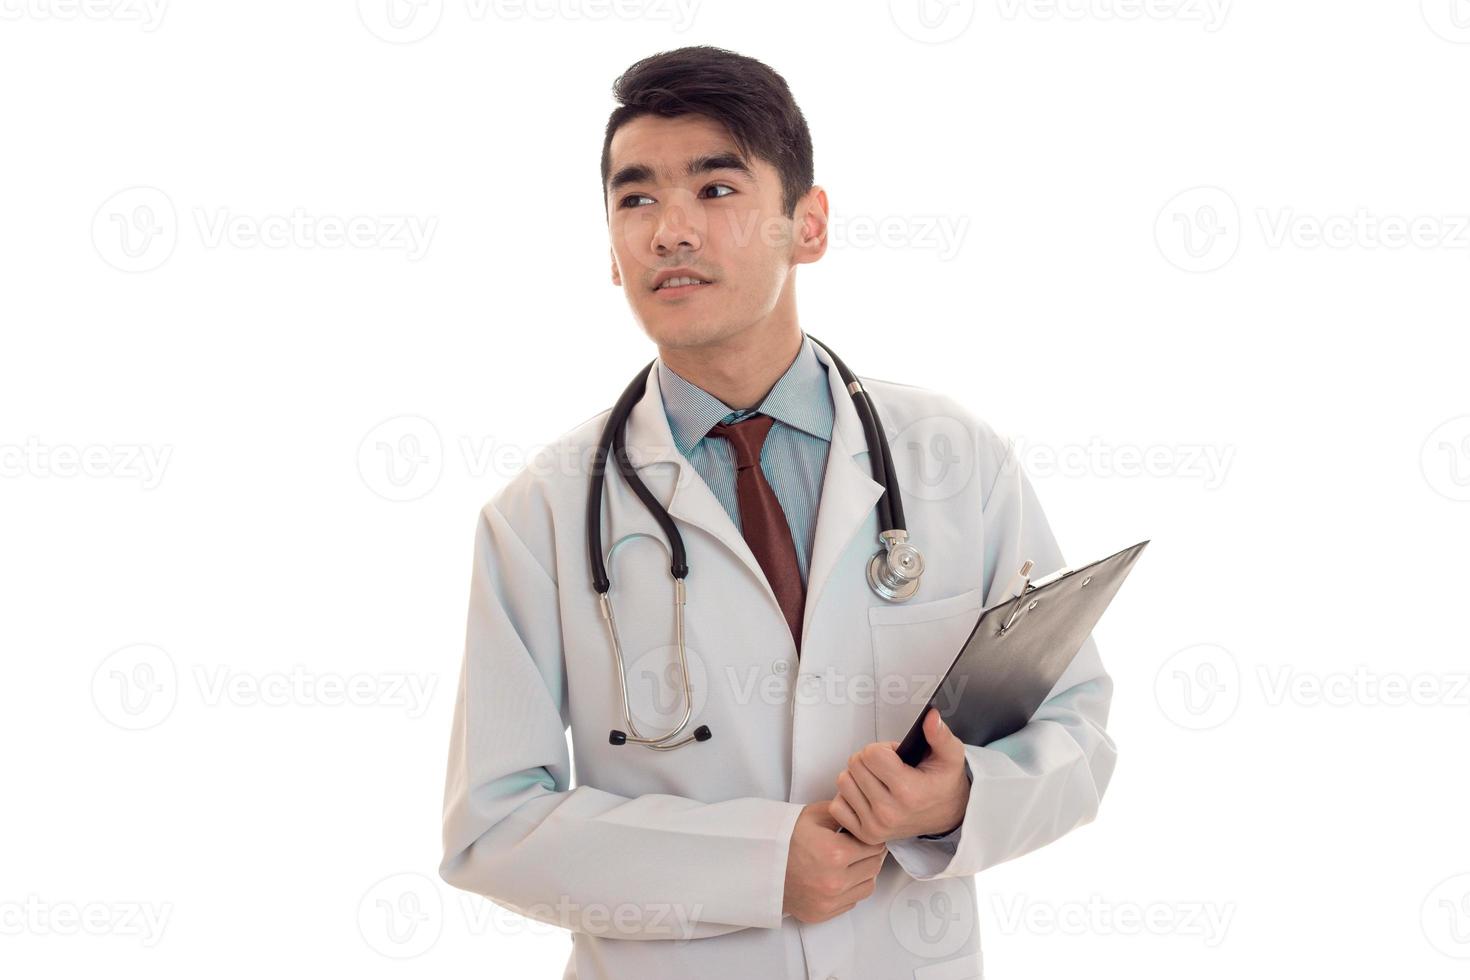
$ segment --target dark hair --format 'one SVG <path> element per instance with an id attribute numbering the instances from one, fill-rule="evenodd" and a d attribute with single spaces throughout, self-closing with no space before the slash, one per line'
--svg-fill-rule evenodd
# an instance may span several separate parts
<path id="1" fill-rule="evenodd" d="M 644 114 L 670 118 L 687 114 L 700 114 L 724 125 L 744 156 L 768 161 L 780 174 L 784 213 L 793 218 L 798 199 L 814 186 L 813 153 L 808 126 L 783 77 L 761 61 L 713 46 L 688 46 L 650 56 L 634 63 L 614 81 L 613 96 L 620 104 L 608 118 L 600 165 L 605 209 L 610 167 L 610 145 L 615 131 L 623 124 Z"/>

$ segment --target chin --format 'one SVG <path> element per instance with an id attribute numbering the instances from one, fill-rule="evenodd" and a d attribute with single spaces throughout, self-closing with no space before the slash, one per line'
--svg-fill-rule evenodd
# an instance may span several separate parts
<path id="1" fill-rule="evenodd" d="M 651 321 L 642 321 L 645 332 L 658 346 L 674 348 L 702 346 L 723 337 L 729 331 L 725 324 L 712 323 L 702 319 L 682 320 L 677 316 L 664 316 Z"/>

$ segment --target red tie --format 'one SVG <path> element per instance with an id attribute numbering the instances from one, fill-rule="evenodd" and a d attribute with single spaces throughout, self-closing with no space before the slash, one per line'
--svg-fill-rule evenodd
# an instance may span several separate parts
<path id="1" fill-rule="evenodd" d="M 761 449 L 775 419 L 764 414 L 756 414 L 732 424 L 717 423 L 707 434 L 729 440 L 735 452 L 737 477 L 736 489 L 743 536 L 761 567 L 787 621 L 799 653 L 805 593 L 789 524 L 777 498 L 763 473 L 760 463 Z"/>

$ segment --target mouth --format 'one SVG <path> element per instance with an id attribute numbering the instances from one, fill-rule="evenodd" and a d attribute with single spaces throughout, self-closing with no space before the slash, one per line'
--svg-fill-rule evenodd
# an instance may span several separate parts
<path id="1" fill-rule="evenodd" d="M 655 293 L 662 297 L 671 299 L 691 295 L 696 292 L 712 286 L 713 282 L 690 277 L 674 277 L 654 289 Z"/>

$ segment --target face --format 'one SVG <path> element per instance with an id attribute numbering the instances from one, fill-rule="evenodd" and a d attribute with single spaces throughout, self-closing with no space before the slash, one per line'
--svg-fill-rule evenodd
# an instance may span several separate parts
<path id="1" fill-rule="evenodd" d="M 796 264 L 820 259 L 826 248 L 826 195 L 815 186 L 797 204 L 794 219 L 783 214 L 780 175 L 767 161 L 742 157 L 722 125 L 702 115 L 672 117 L 640 116 L 618 128 L 609 146 L 608 216 L 613 284 L 622 286 L 634 315 L 657 346 L 681 348 L 720 344 L 748 330 L 796 316 L 792 274 Z M 682 269 L 705 284 L 661 287 L 661 280 L 673 269 Z"/>

